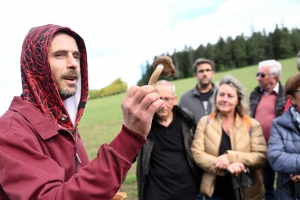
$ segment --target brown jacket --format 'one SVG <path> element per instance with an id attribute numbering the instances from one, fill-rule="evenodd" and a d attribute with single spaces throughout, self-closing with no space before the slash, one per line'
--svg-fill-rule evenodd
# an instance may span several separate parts
<path id="1" fill-rule="evenodd" d="M 261 174 L 259 169 L 262 169 L 266 162 L 266 152 L 267 148 L 260 124 L 256 120 L 251 118 L 251 123 L 252 131 L 250 135 L 241 117 L 237 115 L 235 121 L 235 125 L 229 128 L 232 151 L 231 149 L 228 152 L 230 163 L 239 162 L 244 163 L 251 171 L 253 185 L 247 191 L 247 199 L 252 200 L 259 200 L 263 199 L 264 193 L 264 188 Z M 223 117 L 219 114 L 218 114 L 208 122 L 207 120 L 207 116 L 202 117 L 197 126 L 197 127 L 191 149 L 193 157 L 198 166 L 202 168 L 204 171 L 200 188 L 201 192 L 211 197 L 214 191 L 216 176 L 218 175 L 222 176 L 224 171 L 215 169 L 213 164 L 215 159 L 219 156 L 219 148 L 222 136 L 222 127 Z"/>

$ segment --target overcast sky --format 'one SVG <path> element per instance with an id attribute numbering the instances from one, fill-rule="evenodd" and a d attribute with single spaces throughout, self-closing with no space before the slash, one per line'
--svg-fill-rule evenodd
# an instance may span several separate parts
<path id="1" fill-rule="evenodd" d="M 231 0 L 165 0 L 153 0 L 149 1 L 135 0 L 118 1 L 114 0 L 87 0 L 83 1 L 75 0 L 70 1 L 62 0 L 41 1 L 37 0 L 17 0 L 13 1 L 1 0 L 0 5 L 0 92 L 1 96 L 0 103 L 0 116 L 7 109 L 13 96 L 18 96 L 22 93 L 20 73 L 20 53 L 23 40 L 31 27 L 47 24 L 57 24 L 69 27 L 82 36 L 85 41 L 88 55 L 89 83 L 90 89 L 101 89 L 119 77 L 130 86 L 136 84 L 141 77 L 141 65 L 145 65 L 146 60 L 152 63 L 154 56 L 169 52 L 171 55 L 176 48 L 179 52 L 185 45 L 191 46 L 195 49 L 201 44 L 205 45 L 209 42 L 215 44 L 221 35 L 224 39 L 228 36 L 234 37 L 242 33 L 247 36 L 251 36 L 251 30 L 260 31 L 264 29 L 268 32 L 273 31 L 276 25 L 283 24 L 290 29 L 295 27 L 300 28 L 299 0 L 286 0 L 282 1 L 266 0 L 253 0 L 249 1 Z"/>

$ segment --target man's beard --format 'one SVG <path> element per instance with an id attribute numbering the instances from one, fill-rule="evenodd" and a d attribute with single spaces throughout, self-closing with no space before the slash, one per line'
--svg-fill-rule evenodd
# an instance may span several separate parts
<path id="1" fill-rule="evenodd" d="M 60 94 L 60 98 L 61 96 L 62 100 L 66 100 L 66 99 L 75 95 L 77 90 L 77 88 L 76 84 L 74 87 L 76 88 L 75 91 L 76 92 L 71 92 L 67 89 L 65 89 L 65 90 L 59 87 L 58 89 Z"/>
<path id="2" fill-rule="evenodd" d="M 63 101 L 70 97 L 74 96 L 76 94 L 77 90 L 77 86 L 76 84 L 69 87 L 74 88 L 76 89 L 74 90 L 76 91 L 72 92 L 68 89 L 66 89 L 62 88 L 61 84 L 61 80 L 71 77 L 76 77 L 76 80 L 78 80 L 78 73 L 74 70 L 70 70 L 72 71 L 69 71 L 61 75 L 60 78 L 56 78 L 55 80 L 57 85 L 60 96 L 61 97 Z"/>
<path id="3" fill-rule="evenodd" d="M 200 80 L 199 83 L 201 88 L 206 88 L 211 84 L 211 80 L 207 81 L 209 82 L 204 82 Z"/>

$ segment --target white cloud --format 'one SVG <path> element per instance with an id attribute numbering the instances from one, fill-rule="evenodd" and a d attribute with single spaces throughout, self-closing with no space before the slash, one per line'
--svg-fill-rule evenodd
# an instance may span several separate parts
<path id="1" fill-rule="evenodd" d="M 146 61 L 151 63 L 154 56 L 168 52 L 172 54 L 175 48 L 180 51 L 187 45 L 196 48 L 201 44 L 216 43 L 220 36 L 224 38 L 230 36 L 234 37 L 242 33 L 249 36 L 252 26 L 256 32 L 264 29 L 268 32 L 273 31 L 276 24 L 281 25 L 282 21 L 287 28 L 296 27 L 300 19 L 299 10 L 300 2 L 295 0 L 280 1 L 264 0 L 253 0 L 249 1 L 229 0 L 225 1 L 221 0 L 199 2 L 195 0 L 140 1 L 136 0 L 118 1 L 114 0 L 108 1 L 101 0 L 97 1 L 87 0 L 83 2 L 78 0 L 68 1 L 59 0 L 45 1 L 31 0 L 19 1 L 1 1 L 0 6 L 0 67 L 1 71 L 0 78 L 0 91 L 2 95 L 0 107 L 0 115 L 6 110 L 13 95 L 20 95 L 21 87 L 19 62 L 22 42 L 31 27 L 52 23 L 70 27 L 84 38 L 87 47 L 89 68 L 89 85 L 92 90 L 104 87 L 119 77 L 130 85 L 135 84 L 141 77 L 140 65 Z"/>

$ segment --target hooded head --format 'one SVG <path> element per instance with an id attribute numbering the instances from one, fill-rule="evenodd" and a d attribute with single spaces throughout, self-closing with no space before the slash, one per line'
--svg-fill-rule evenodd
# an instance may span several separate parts
<path id="1" fill-rule="evenodd" d="M 67 27 L 64 27 L 56 25 L 46 25 L 31 29 L 25 38 L 23 43 L 21 57 L 21 71 L 23 92 L 21 96 L 23 100 L 31 104 L 41 111 L 48 119 L 68 130 L 73 131 L 77 125 L 83 113 L 84 107 L 87 100 L 88 92 L 87 58 L 85 45 L 83 39 L 76 33 Z M 69 72 L 71 69 L 66 69 L 64 73 L 60 74 L 53 74 L 51 68 L 50 63 L 49 52 L 52 39 L 61 32 L 75 39 L 80 55 L 80 77 Z M 69 78 L 72 76 L 77 78 L 76 84 L 77 90 L 74 95 L 64 100 L 61 97 L 61 87 L 59 91 L 59 83 L 55 80 L 61 77 Z M 63 68 L 68 66 L 59 66 Z"/>

